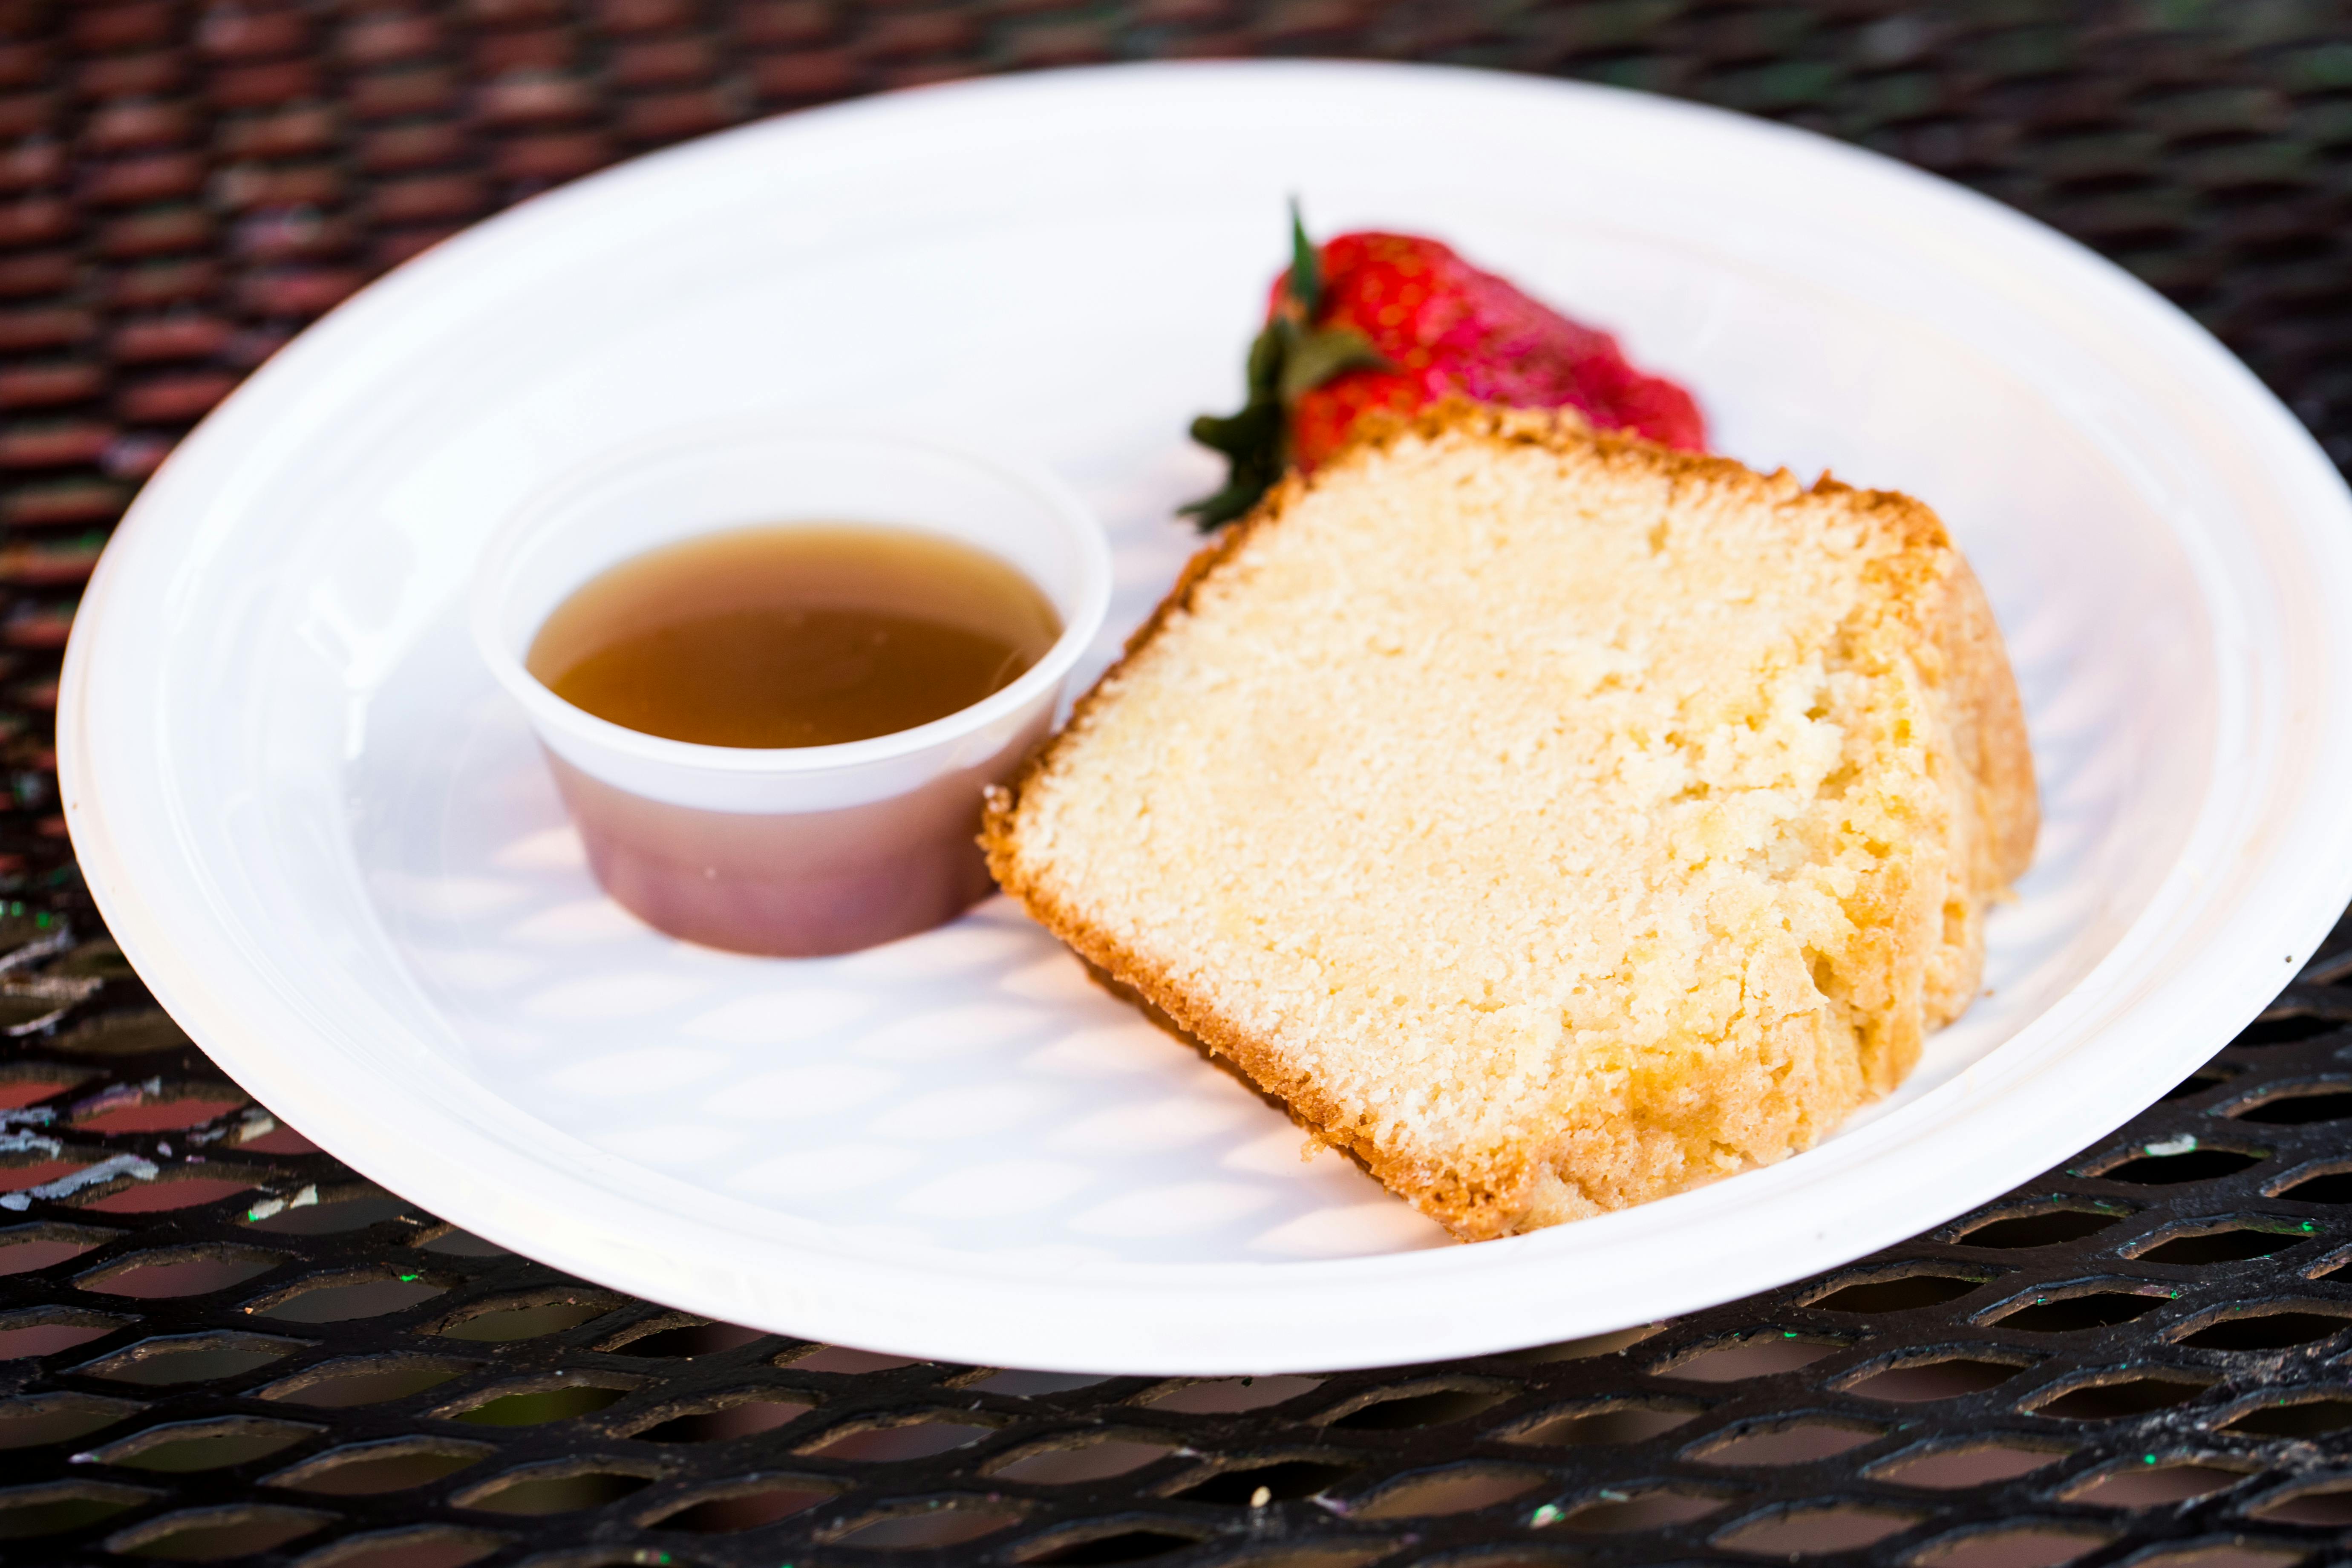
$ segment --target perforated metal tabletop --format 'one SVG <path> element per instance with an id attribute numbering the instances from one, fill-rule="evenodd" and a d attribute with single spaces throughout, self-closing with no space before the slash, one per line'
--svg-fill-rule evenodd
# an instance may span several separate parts
<path id="1" fill-rule="evenodd" d="M 2078 236 L 2169 294 L 2248 359 L 2343 462 L 2352 461 L 2352 5 L 2310 0 L 1961 5 L 1166 0 L 838 5 L 827 0 L 0 0 L 0 1561 L 87 1563 L 135 1556 L 314 1565 L 999 1563 L 1646 1563 L 1716 1559 L 1974 1568 L 2352 1562 L 2352 930 L 2341 930 L 2257 1024 L 2147 1114 L 1995 1205 L 1834 1275 L 1636 1332 L 1509 1356 L 1327 1376 L 1158 1383 L 908 1363 L 706 1323 L 593 1288 L 482 1243 L 352 1176 L 225 1079 L 152 1005 L 91 913 L 57 812 L 51 742 L 58 660 L 79 587 L 123 504 L 185 429 L 279 343 L 372 276 L 495 208 L 640 150 L 810 102 L 961 75 L 1145 57 L 1303 53 L 1445 61 L 1581 78 L 1692 97 L 1847 137 L 1975 186 Z"/>

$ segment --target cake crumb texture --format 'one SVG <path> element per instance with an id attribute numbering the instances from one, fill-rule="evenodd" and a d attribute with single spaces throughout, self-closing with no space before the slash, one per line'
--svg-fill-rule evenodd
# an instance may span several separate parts
<path id="1" fill-rule="evenodd" d="M 2032 764 L 2014 683 L 1984 595 L 1933 512 L 1910 498 L 1793 479 L 1586 430 L 1571 417 L 1457 405 L 1380 427 L 1305 482 L 1293 477 L 1202 556 L 1060 735 L 989 805 L 984 841 L 999 881 L 1048 927 L 1461 1237 L 1490 1238 L 1643 1202 L 1804 1149 L 1911 1069 L 1926 1034 L 1965 1008 L 1980 974 L 1984 905 L 2027 866 L 2037 824 Z"/>

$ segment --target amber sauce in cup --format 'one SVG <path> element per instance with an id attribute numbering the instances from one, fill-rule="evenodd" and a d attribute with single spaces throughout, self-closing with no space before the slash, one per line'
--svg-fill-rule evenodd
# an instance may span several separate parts
<path id="1" fill-rule="evenodd" d="M 594 575 L 552 610 L 530 641 L 523 664 L 549 690 L 589 714 L 641 733 L 701 745 L 766 750 L 840 745 L 914 729 L 972 706 L 1015 681 L 1053 647 L 1064 625 L 1046 597 L 1018 570 L 980 549 L 933 534 L 867 524 L 795 524 L 728 529 L 649 550 Z M 986 895 L 992 885 L 975 843 L 981 789 L 1002 765 L 949 773 L 909 793 L 841 810 L 802 816 L 709 811 L 647 798 L 604 783 L 551 752 L 549 760 L 598 879 L 616 900 L 657 928 L 712 946 L 769 954 L 845 952 L 941 922 Z"/>

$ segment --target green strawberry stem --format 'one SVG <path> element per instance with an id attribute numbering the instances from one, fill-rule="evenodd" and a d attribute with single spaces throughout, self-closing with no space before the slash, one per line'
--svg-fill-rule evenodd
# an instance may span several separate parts
<path id="1" fill-rule="evenodd" d="M 1316 326 L 1324 300 L 1319 253 L 1307 236 L 1295 197 L 1290 204 L 1293 257 L 1283 296 L 1264 330 L 1254 339 L 1247 360 L 1245 403 L 1232 416 L 1201 415 L 1190 426 L 1192 438 L 1228 458 L 1227 482 L 1217 491 L 1180 509 L 1207 532 L 1245 514 L 1290 466 L 1289 414 L 1298 398 L 1343 373 L 1359 368 L 1386 368 L 1388 363 L 1361 331 L 1350 326 Z"/>

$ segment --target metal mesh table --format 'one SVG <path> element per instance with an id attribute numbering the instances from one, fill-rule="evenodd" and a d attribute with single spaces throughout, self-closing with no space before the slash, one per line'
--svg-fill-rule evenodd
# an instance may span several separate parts
<path id="1" fill-rule="evenodd" d="M 2352 1562 L 2352 931 L 2340 931 L 2260 1021 L 2154 1110 L 2000 1203 L 1834 1275 L 1640 1331 L 1514 1355 L 1322 1377 L 1156 1382 L 908 1363 L 713 1325 L 600 1290 L 484 1244 L 364 1184 L 251 1104 L 156 1010 L 90 913 L 57 812 L 50 738 L 58 648 L 106 530 L 180 434 L 301 325 L 375 274 L 487 212 L 638 150 L 798 104 L 973 73 L 1143 57 L 1311 53 L 1449 61 L 1560 74 L 1686 95 L 1845 136 L 1974 185 L 2081 237 L 2166 291 L 2249 359 L 2343 461 L 2352 460 L 2352 5 L 2332 0 L 1986 1 L 1926 12 L 1872 3 L 1237 0 L 0 0 L 0 1557 L 30 1564 L 147 1557 L 425 1568 L 463 1564 L 982 1563 L 1313 1565 L 1789 1560 L 1968 1568 Z"/>

